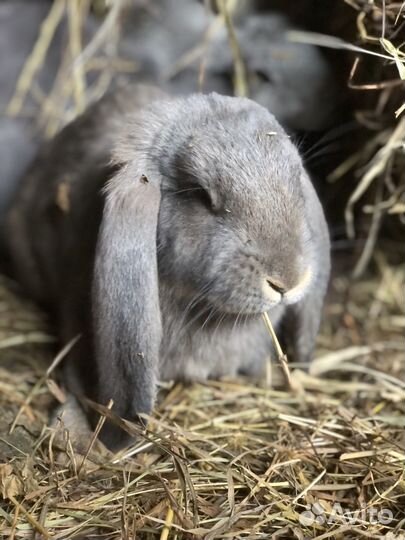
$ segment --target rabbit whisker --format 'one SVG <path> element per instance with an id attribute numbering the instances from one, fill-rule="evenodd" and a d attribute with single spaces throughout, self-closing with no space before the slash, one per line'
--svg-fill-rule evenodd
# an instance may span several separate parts
<path id="1" fill-rule="evenodd" d="M 245 311 L 248 305 L 248 301 L 245 301 L 241 309 L 238 313 L 233 325 L 231 332 L 232 336 L 237 330 L 241 330 L 243 317 L 245 317 L 245 320 L 247 320 L 248 315 Z"/>
<path id="2" fill-rule="evenodd" d="M 185 334 L 189 331 L 190 327 L 192 327 L 194 323 L 200 319 L 207 311 L 207 306 L 204 306 L 204 308 L 197 312 L 195 316 L 190 318 L 183 326 L 181 326 L 179 334 L 176 337 L 177 340 L 181 339 L 184 335 Z"/>
<path id="3" fill-rule="evenodd" d="M 216 330 L 217 330 L 220 323 L 230 314 L 225 311 L 221 311 L 225 308 L 226 304 L 222 302 L 220 306 L 213 306 L 214 309 L 211 309 L 209 316 L 203 324 L 201 328 L 202 329 L 214 315 L 221 313 L 218 324 L 217 323 Z"/>
<path id="4" fill-rule="evenodd" d="M 212 306 L 207 317 L 203 323 L 201 327 L 201 330 L 205 329 L 204 328 L 213 317 L 218 311 L 218 308 Z"/>
<path id="5" fill-rule="evenodd" d="M 302 154 L 302 158 L 306 161 L 312 157 L 312 154 L 319 150 L 323 149 L 331 144 L 341 140 L 345 135 L 354 131 L 356 127 L 353 123 L 347 123 L 331 130 L 327 132 L 323 135 L 311 146 L 305 150 Z M 303 145 L 304 139 L 301 142 Z"/>
<path id="6" fill-rule="evenodd" d="M 212 339 L 214 339 L 217 332 L 218 331 L 221 324 L 223 322 L 227 315 L 226 312 L 223 312 L 220 317 L 219 316 L 218 322 L 215 329 L 214 330 L 212 335 Z"/>
<path id="7" fill-rule="evenodd" d="M 212 285 L 213 281 L 212 279 L 210 282 L 206 284 L 200 289 L 198 291 L 192 298 L 188 304 L 186 306 L 183 312 L 183 316 L 182 321 L 184 320 L 186 316 L 203 298 L 209 291 Z"/>
<path id="8" fill-rule="evenodd" d="M 195 321 L 197 320 L 209 309 L 207 305 L 204 305 L 203 309 L 199 310 L 194 316 L 190 318 L 183 327 L 183 324 L 191 310 L 195 308 L 203 299 L 205 295 L 210 289 L 212 285 L 213 281 L 211 281 L 203 287 L 200 290 L 191 300 L 187 305 L 182 313 L 180 323 L 181 331 L 180 335 L 183 336 L 184 334 Z"/>
<path id="9" fill-rule="evenodd" d="M 171 194 L 178 194 L 195 191 L 201 191 L 203 188 L 199 186 L 195 186 L 197 187 L 186 188 L 177 190 L 170 191 Z"/>
<path id="10" fill-rule="evenodd" d="M 341 147 L 338 141 L 326 145 L 313 153 L 311 153 L 308 157 L 304 158 L 307 164 L 311 163 L 316 159 L 320 159 L 318 158 L 332 155 L 340 150 Z"/>
<path id="11" fill-rule="evenodd" d="M 232 326 L 231 333 L 232 336 L 235 332 L 235 328 L 236 330 L 238 326 L 238 321 L 240 316 L 242 315 L 242 311 L 239 311 L 237 314 Z"/>

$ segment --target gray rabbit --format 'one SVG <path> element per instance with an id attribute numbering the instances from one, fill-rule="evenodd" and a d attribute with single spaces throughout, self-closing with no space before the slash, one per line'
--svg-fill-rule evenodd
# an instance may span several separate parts
<path id="1" fill-rule="evenodd" d="M 331 126 L 338 104 L 335 79 L 331 67 L 316 46 L 290 42 L 287 33 L 293 29 L 285 17 L 275 14 L 265 14 L 247 16 L 236 30 L 244 61 L 246 65 L 249 90 L 251 98 L 267 108 L 274 114 L 283 126 L 293 130 L 306 130 L 310 131 L 321 130 Z M 225 39 L 223 35 L 213 46 L 207 59 L 207 69 L 216 72 L 220 70 L 221 62 L 223 71 L 230 73 L 232 61 L 229 48 L 225 47 Z"/>
<path id="2" fill-rule="evenodd" d="M 139 413 L 150 413 L 155 400 L 157 380 L 169 379 L 194 380 L 241 373 L 260 375 L 271 352 L 271 343 L 260 313 L 267 312 L 295 361 L 308 363 L 312 356 L 330 270 L 329 237 L 321 205 L 294 146 L 270 111 L 250 100 L 213 94 L 171 98 L 148 86 L 128 86 L 102 99 L 45 145 L 23 180 L 22 188 L 8 218 L 8 234 L 15 273 L 33 297 L 49 306 L 55 314 L 63 344 L 82 335 L 65 361 L 65 383 L 74 396 L 84 394 L 105 405 L 111 397 L 116 413 L 134 421 Z M 124 433 L 108 421 L 100 436 L 110 448 L 117 448 L 128 442 Z"/>
<path id="3" fill-rule="evenodd" d="M 321 130 L 330 127 L 339 104 L 335 78 L 331 67 L 317 47 L 288 41 L 288 32 L 293 28 L 287 17 L 271 11 L 257 15 L 251 2 L 238 3 L 233 14 L 236 36 L 246 70 L 249 96 L 272 112 L 283 126 L 291 130 Z M 212 32 L 215 25 L 213 12 L 196 0 L 154 0 L 146 6 L 130 9 L 125 20 L 121 45 L 121 54 L 125 57 L 135 57 L 140 63 L 142 76 L 176 94 L 187 94 L 198 91 L 209 92 L 213 91 L 226 95 L 232 95 L 234 91 L 233 81 L 234 63 L 227 30 L 224 26 Z M 200 86 L 201 65 L 204 75 Z M 194 51 L 194 61 L 187 56 Z M 211 36 L 207 38 L 207 29 L 211 29 Z"/>

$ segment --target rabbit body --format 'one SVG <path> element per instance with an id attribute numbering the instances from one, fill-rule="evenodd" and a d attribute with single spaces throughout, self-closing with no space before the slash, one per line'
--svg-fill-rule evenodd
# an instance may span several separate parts
<path id="1" fill-rule="evenodd" d="M 49 305 L 55 312 L 63 343 L 82 335 L 65 361 L 65 383 L 74 394 L 84 393 L 104 405 L 112 397 L 116 413 L 131 420 L 152 409 L 158 379 L 194 380 L 240 373 L 260 375 L 271 352 L 271 342 L 260 314 L 266 310 L 297 362 L 308 362 L 312 356 L 330 269 L 328 232 L 321 205 L 302 165 L 299 154 L 271 113 L 248 99 L 227 97 L 216 94 L 169 98 L 149 87 L 131 86 L 104 97 L 45 146 L 23 180 L 22 188 L 8 218 L 10 250 L 17 276 L 36 299 Z M 101 436 L 110 447 L 120 447 L 126 440 L 122 432 L 107 421 Z"/>

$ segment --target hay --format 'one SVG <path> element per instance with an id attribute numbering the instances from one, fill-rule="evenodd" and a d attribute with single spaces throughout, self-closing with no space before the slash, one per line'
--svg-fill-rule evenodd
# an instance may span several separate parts
<path id="1" fill-rule="evenodd" d="M 0 439 L 0 491 L 4 499 L 0 506 L 0 528 L 8 538 L 51 538 L 184 538 L 269 538 L 273 533 L 282 538 L 357 538 L 361 535 L 372 538 L 403 531 L 405 492 L 405 439 L 404 435 L 405 363 L 403 337 L 405 322 L 403 311 L 405 269 L 386 266 L 380 277 L 350 285 L 347 278 L 335 277 L 316 356 L 309 374 L 291 366 L 294 392 L 262 386 L 245 379 L 207 382 L 185 386 L 178 384 L 162 388 L 159 404 L 139 442 L 125 452 L 113 456 L 91 448 L 85 460 L 74 454 L 68 442 L 57 450 L 51 445 L 56 433 L 44 426 L 57 386 L 45 373 L 53 353 L 52 336 L 41 313 L 11 292 L 9 283 L 1 281 L 0 304 L 3 313 L 0 344 L 2 362 L 0 405 L 9 427 L 18 413 L 20 417 L 12 434 L 2 428 Z M 346 296 L 345 305 L 338 300 Z"/>
<path id="2" fill-rule="evenodd" d="M 355 208 L 362 199 L 368 202 L 360 209 L 365 214 L 372 214 L 372 219 L 368 223 L 368 232 L 366 241 L 353 271 L 353 277 L 361 277 L 372 259 L 374 249 L 378 243 L 382 222 L 387 218 L 398 223 L 401 231 L 405 223 L 405 180 L 403 159 L 405 134 L 405 104 L 402 92 L 405 78 L 405 56 L 401 31 L 403 27 L 405 14 L 402 5 L 392 1 L 372 2 L 362 0 L 346 1 L 354 10 L 353 24 L 357 27 L 358 43 L 353 44 L 336 37 L 315 33 L 292 30 L 289 34 L 292 41 L 312 44 L 328 48 L 358 53 L 353 61 L 348 81 L 348 87 L 359 94 L 360 105 L 356 113 L 358 124 L 366 129 L 364 146 L 329 174 L 329 181 L 334 182 L 342 178 L 347 179 L 346 173 L 351 172 L 351 178 L 355 177 L 356 183 L 346 204 L 345 213 L 347 236 L 352 239 L 356 237 L 355 218 Z"/>
<path id="3" fill-rule="evenodd" d="M 267 538 L 371 538 L 404 539 L 405 520 L 405 382 L 404 313 L 405 267 L 388 261 L 395 260 L 388 245 L 378 243 L 383 216 L 404 220 L 403 109 L 395 96 L 401 82 L 403 58 L 399 34 L 384 42 L 395 19 L 404 20 L 400 3 L 350 0 L 361 46 L 391 57 L 396 75 L 381 73 L 374 82 L 358 83 L 359 60 L 353 66 L 350 86 L 381 93 L 377 104 L 373 104 L 373 134 L 368 143 L 331 175 L 331 180 L 340 181 L 348 171 L 355 181 L 347 212 L 349 227 L 351 210 L 375 183 L 382 186 L 362 210 L 373 217 L 368 239 L 355 272 L 360 275 L 372 259 L 376 273 L 353 283 L 347 276 L 349 271 L 335 271 L 316 354 L 309 374 L 290 363 L 291 390 L 244 379 L 205 382 L 186 386 L 179 384 L 162 386 L 159 402 L 144 433 L 127 423 L 123 426 L 138 436 L 138 442 L 126 451 L 113 456 L 90 441 L 85 457 L 75 454 L 62 426 L 58 433 L 47 427 L 48 413 L 63 394 L 48 368 L 54 358 L 63 361 L 63 353 L 56 356 L 54 331 L 42 313 L 21 296 L 11 281 L 0 278 L 0 536 L 5 538 L 114 539 Z M 42 96 L 40 118 L 49 136 L 106 87 L 115 73 L 128 67 L 122 60 L 95 52 L 103 51 L 118 18 L 119 7 L 112 8 L 90 43 L 83 45 L 78 37 L 78 13 L 70 6 L 71 54 L 77 55 L 72 78 L 70 57 L 49 96 Z M 11 109 L 20 110 L 45 51 L 46 41 L 39 42 L 22 76 Z M 66 3 L 56 0 L 40 39 L 49 39 Z M 101 72 L 93 88 L 83 87 L 83 74 L 91 67 Z M 114 416 L 108 408 L 98 407 L 101 419 Z M 364 112 L 357 117 L 365 125 L 369 119 Z M 84 18 L 89 1 L 79 14 Z M 67 76 L 71 83 L 63 89 Z"/>

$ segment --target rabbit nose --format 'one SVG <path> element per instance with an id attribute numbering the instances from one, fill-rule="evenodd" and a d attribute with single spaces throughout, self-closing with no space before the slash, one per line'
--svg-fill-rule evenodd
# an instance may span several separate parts
<path id="1" fill-rule="evenodd" d="M 287 287 L 280 281 L 274 278 L 266 278 L 266 281 L 269 286 L 281 295 L 284 295 L 287 291 Z"/>
<path id="2" fill-rule="evenodd" d="M 273 302 L 280 302 L 286 290 L 285 286 L 280 282 L 271 278 L 265 278 L 264 283 L 264 293 L 267 298 Z"/>

